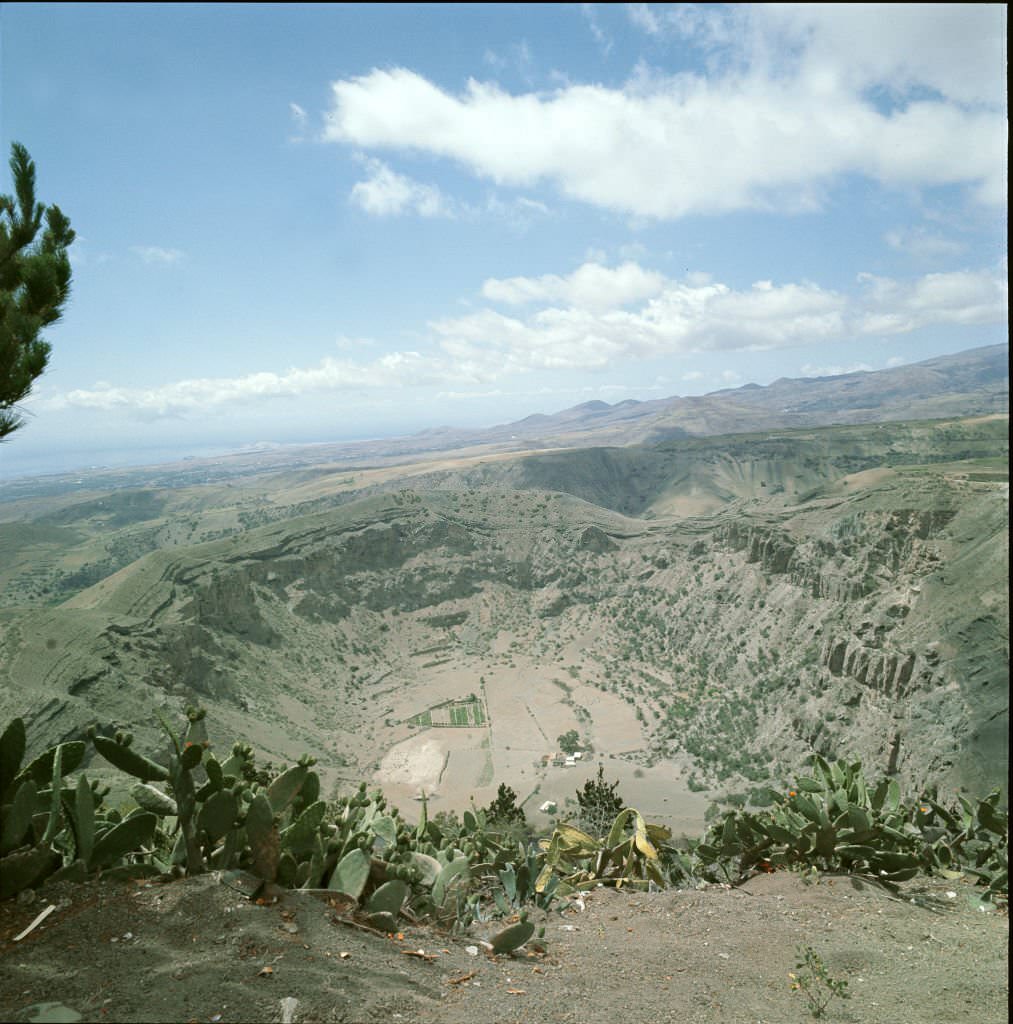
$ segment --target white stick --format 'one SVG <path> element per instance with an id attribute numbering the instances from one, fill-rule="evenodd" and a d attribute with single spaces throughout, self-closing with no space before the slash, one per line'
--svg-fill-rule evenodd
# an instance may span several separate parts
<path id="1" fill-rule="evenodd" d="M 13 941 L 17 942 L 23 939 L 27 936 L 43 921 L 57 908 L 54 904 L 50 904 L 20 933 L 14 937 Z"/>

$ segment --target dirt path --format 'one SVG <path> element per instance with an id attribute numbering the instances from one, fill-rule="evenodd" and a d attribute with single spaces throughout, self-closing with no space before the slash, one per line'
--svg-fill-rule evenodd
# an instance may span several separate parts
<path id="1" fill-rule="evenodd" d="M 584 911 L 573 908 L 546 917 L 546 954 L 495 958 L 467 951 L 477 937 L 455 938 L 427 929 L 409 928 L 399 937 L 381 937 L 338 921 L 334 910 L 312 895 L 289 893 L 277 904 L 257 907 L 210 876 L 167 884 L 59 885 L 29 904 L 10 902 L 0 906 L 0 1020 L 181 1021 L 404 1022 L 408 1024 L 613 1023 L 619 1014 L 638 1021 L 689 1024 L 782 1024 L 810 1019 L 802 997 L 789 990 L 798 945 L 811 945 L 822 955 L 832 976 L 848 979 L 852 999 L 833 1003 L 825 1020 L 866 1024 L 996 1024 L 1007 1019 L 1007 916 L 973 909 L 973 890 L 965 886 L 913 884 L 900 902 L 841 878 L 806 885 L 796 874 L 755 878 L 743 888 L 639 894 L 597 890 L 586 897 Z M 57 908 L 29 936 L 16 944 L 12 939 L 50 902 Z"/>

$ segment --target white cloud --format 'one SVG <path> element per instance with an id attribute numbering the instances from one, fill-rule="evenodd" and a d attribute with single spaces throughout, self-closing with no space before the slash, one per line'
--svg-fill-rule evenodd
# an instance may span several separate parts
<path id="1" fill-rule="evenodd" d="M 367 362 L 328 358 L 313 367 L 218 378 L 189 379 L 151 388 L 124 388 L 106 383 L 36 400 L 37 407 L 52 409 L 71 407 L 124 411 L 140 417 L 196 416 L 265 399 L 295 399 L 305 395 L 370 390 L 377 392 L 430 386 L 465 395 L 462 387 L 487 389 L 513 377 L 539 371 L 604 369 L 639 360 L 680 356 L 695 352 L 738 351 L 813 346 L 867 336 L 890 336 L 927 327 L 1003 323 L 1007 313 L 1006 267 L 926 275 L 908 282 L 862 274 L 852 295 L 827 289 L 808 281 L 777 283 L 765 279 L 740 290 L 698 273 L 674 280 L 627 262 L 614 269 L 587 263 L 567 275 L 489 280 L 482 288 L 486 297 L 523 311 L 508 315 L 491 307 L 429 323 L 430 344 L 425 350 L 392 352 Z M 810 375 L 847 370 L 809 365 Z M 612 304 L 604 306 L 599 299 L 608 294 Z M 699 379 L 692 372 L 682 380 Z"/>
<path id="2" fill-rule="evenodd" d="M 1004 269 L 993 271 L 962 271 L 929 274 L 910 282 L 901 282 L 868 274 L 859 276 L 863 291 L 855 321 L 856 333 L 882 335 L 906 333 L 931 325 L 972 325 L 1005 322 L 1008 306 L 1008 283 Z"/>
<path id="3" fill-rule="evenodd" d="M 139 257 L 146 264 L 163 266 L 175 264 L 184 258 L 185 253 L 175 248 L 166 248 L 158 246 L 134 246 L 129 250 Z"/>
<path id="4" fill-rule="evenodd" d="M 429 324 L 443 351 L 462 371 L 479 377 L 535 370 L 604 368 L 624 360 L 653 358 L 705 351 L 764 350 L 838 342 L 849 338 L 907 333 L 928 326 L 1003 323 L 1006 317 L 1007 291 L 1004 268 L 931 274 L 908 282 L 863 275 L 854 295 L 830 290 L 810 282 L 777 284 L 764 280 L 739 291 L 699 273 L 680 279 L 650 278 L 651 290 L 628 308 L 621 306 L 623 277 L 596 264 L 586 264 L 567 277 L 512 278 L 485 282 L 485 298 L 514 307 L 540 302 L 541 307 L 529 312 L 509 315 L 489 308 Z M 602 293 L 612 287 L 613 304 L 602 307 L 593 289 L 577 286 L 599 274 Z"/>
<path id="5" fill-rule="evenodd" d="M 872 371 L 873 367 L 866 363 L 860 362 L 845 366 L 841 365 L 830 365 L 820 366 L 809 363 L 805 364 L 798 369 L 801 376 L 811 378 L 818 377 L 837 376 L 864 371 Z"/>
<path id="6" fill-rule="evenodd" d="M 614 46 L 611 38 L 603 29 L 598 18 L 595 4 L 589 3 L 582 3 L 580 7 L 582 15 L 603 55 L 608 56 Z"/>
<path id="7" fill-rule="evenodd" d="M 530 47 L 525 39 L 520 42 L 507 46 L 505 52 L 499 52 L 489 49 L 483 53 L 483 62 L 499 73 L 510 71 L 515 73 L 528 84 L 532 84 L 534 67 L 534 58 Z"/>
<path id="8" fill-rule="evenodd" d="M 291 142 L 304 142 L 306 130 L 308 125 L 308 115 L 305 109 L 295 102 L 289 102 L 289 108 L 290 114 L 295 130 L 295 134 L 289 138 Z"/>
<path id="9" fill-rule="evenodd" d="M 623 359 L 642 359 L 692 351 L 778 348 L 838 339 L 846 334 L 847 297 L 808 283 L 775 286 L 767 281 L 740 292 L 718 282 L 657 279 L 651 281 L 653 294 L 639 309 L 600 308 L 590 291 L 573 286 L 590 265 L 596 274 L 606 269 L 587 264 L 569 278 L 510 279 L 491 289 L 487 281 L 484 291 L 499 298 L 548 300 L 565 296 L 583 300 L 585 305 L 547 306 L 525 316 L 508 316 L 490 309 L 430 323 L 443 349 L 457 364 L 476 374 L 564 368 L 599 369 Z"/>
<path id="10" fill-rule="evenodd" d="M 658 35 L 662 33 L 663 29 L 662 23 L 656 13 L 651 9 L 652 5 L 645 3 L 632 3 L 626 5 L 626 10 L 631 22 L 651 35 Z"/>
<path id="11" fill-rule="evenodd" d="M 523 196 L 504 199 L 495 194 L 488 196 L 483 205 L 469 204 L 457 204 L 463 215 L 475 221 L 487 216 L 503 222 L 511 231 L 521 234 L 528 230 L 533 222 L 551 215 L 550 209 L 542 202 Z"/>
<path id="12" fill-rule="evenodd" d="M 368 178 L 353 185 L 350 200 L 366 212 L 378 216 L 392 216 L 410 212 L 426 217 L 453 217 L 453 210 L 436 186 L 423 184 L 396 172 L 380 160 L 368 159 L 366 163 Z"/>
<path id="13" fill-rule="evenodd" d="M 664 276 L 657 272 L 645 270 L 633 262 L 626 262 L 613 270 L 593 261 L 584 264 L 568 276 L 546 275 L 537 278 L 519 277 L 504 279 L 489 279 L 482 285 L 482 293 L 489 301 L 511 305 L 520 305 L 538 302 L 558 302 L 585 309 L 603 310 L 627 305 L 658 294 L 664 286 Z"/>
<path id="14" fill-rule="evenodd" d="M 898 228 L 887 232 L 884 239 L 890 248 L 903 252 L 919 260 L 928 261 L 955 257 L 966 251 L 966 244 L 930 233 L 923 227 L 916 228 Z"/>
<path id="15" fill-rule="evenodd" d="M 112 254 L 104 251 L 93 252 L 90 248 L 88 239 L 78 234 L 73 244 L 68 251 L 68 256 L 73 269 L 78 270 L 87 267 L 103 265 L 113 260 Z"/>
<path id="16" fill-rule="evenodd" d="M 283 373 L 259 372 L 232 378 L 201 378 L 187 379 L 152 388 L 128 388 L 102 383 L 90 389 L 78 389 L 39 400 L 39 407 L 55 410 L 71 407 L 107 411 L 123 410 L 143 418 L 205 415 L 224 407 L 275 398 L 295 398 L 316 393 L 385 388 L 413 383 L 424 383 L 434 375 L 432 363 L 417 352 L 394 352 L 367 364 L 329 358 L 311 368 L 292 368 Z"/>
<path id="17" fill-rule="evenodd" d="M 550 215 L 550 210 L 544 203 L 524 196 L 516 196 L 506 199 L 492 193 L 481 203 L 460 202 L 446 195 L 436 186 L 419 182 L 395 171 L 379 159 L 362 158 L 367 170 L 367 178 L 353 185 L 349 198 L 352 203 L 371 215 L 385 217 L 413 214 L 428 218 L 437 218 L 476 220 L 488 217 L 502 221 L 513 230 L 520 232 L 527 230 L 533 220 Z"/>
<path id="18" fill-rule="evenodd" d="M 896 98 L 915 88 L 928 89 L 959 103 L 1001 106 L 1005 103 L 1005 62 L 1006 14 L 1004 5 L 994 4 L 815 4 L 628 4 L 629 21 L 655 37 L 676 37 L 722 58 L 711 66 L 762 71 L 766 74 L 794 78 L 812 85 L 832 83 L 857 93 L 870 88 L 886 89 Z"/>
<path id="19" fill-rule="evenodd" d="M 641 69 L 623 88 L 568 84 L 552 92 L 512 94 L 494 84 L 472 81 L 457 95 L 402 67 L 334 82 L 324 138 L 369 149 L 422 152 L 453 160 L 477 176 L 511 188 L 550 182 L 568 197 L 632 215 L 658 219 L 745 209 L 806 209 L 818 206 L 827 187 L 853 173 L 893 186 L 965 185 L 983 202 L 1005 201 L 1006 121 L 1004 111 L 1005 62 L 994 32 L 1005 16 L 990 5 L 912 5 L 914 11 L 883 4 L 851 14 L 851 6 L 798 5 L 754 11 L 752 5 L 725 16 L 708 11 L 677 14 L 686 28 L 712 47 L 724 46 L 721 17 L 735 18 L 746 34 L 724 33 L 737 48 L 718 74 L 660 76 Z"/>
<path id="20" fill-rule="evenodd" d="M 960 104 L 987 104 L 999 107 L 1005 104 L 1005 64 L 1006 12 L 1003 4 L 808 4 L 804 5 L 747 5 L 746 13 L 753 19 L 755 35 L 768 38 L 772 50 L 778 38 L 791 38 L 797 47 L 798 63 L 803 78 L 832 77 L 854 91 L 882 86 L 896 96 L 915 88 L 929 89 Z"/>

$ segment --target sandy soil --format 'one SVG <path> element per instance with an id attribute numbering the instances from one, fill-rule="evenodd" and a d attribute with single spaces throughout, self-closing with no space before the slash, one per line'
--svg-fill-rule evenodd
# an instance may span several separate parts
<path id="1" fill-rule="evenodd" d="M 692 1024 L 780 1024 L 810 1020 L 803 997 L 789 989 L 798 946 L 811 945 L 821 954 L 832 977 L 848 979 L 851 999 L 832 1003 L 826 1020 L 854 1024 L 996 1024 L 1007 1019 L 1007 916 L 975 910 L 969 886 L 915 881 L 899 901 L 840 877 L 807 884 L 795 874 L 754 878 L 741 889 L 722 888 L 642 894 L 595 890 L 583 905 L 547 915 L 545 952 L 496 957 L 467 949 L 501 924 L 478 925 L 474 936 L 456 937 L 416 926 L 390 938 L 367 931 L 315 896 L 290 892 L 272 905 L 255 905 L 211 876 L 172 883 L 64 884 L 42 890 L 31 904 L 11 900 L 0 906 L 0 1019 L 19 1022 L 46 1020 L 252 1022 L 403 1022 L 407 1024 L 507 1024 L 513 1022 L 612 1024 L 619 1014 L 640 1021 Z M 50 903 L 57 908 L 20 943 L 12 939 Z"/>
<path id="2" fill-rule="evenodd" d="M 445 749 L 438 739 L 428 733 L 408 740 L 392 748 L 383 758 L 377 775 L 378 781 L 407 786 L 430 793 L 435 791 L 444 767 Z"/>
<path id="3" fill-rule="evenodd" d="M 705 794 L 691 792 L 686 784 L 684 765 L 670 761 L 646 769 L 634 757 L 646 744 L 635 709 L 614 694 L 571 680 L 559 665 L 543 665 L 518 657 L 514 666 L 484 666 L 484 685 L 479 683 L 478 665 L 463 657 L 427 673 L 390 696 L 393 716 L 406 718 L 444 700 L 482 690 L 491 724 L 482 728 L 430 728 L 419 732 L 403 726 L 390 730 L 391 737 L 398 737 L 383 757 L 372 779 L 410 822 L 418 819 L 420 790 L 431 796 L 430 811 L 464 811 L 474 804 L 482 807 L 494 799 L 499 781 L 513 787 L 531 821 L 540 826 L 551 826 L 551 819 L 536 810 L 547 799 L 561 807 L 595 774 L 600 760 L 610 781 L 619 780 L 621 795 L 636 794 L 638 809 L 660 824 L 668 825 L 675 835 L 698 836 L 705 830 L 704 814 L 711 799 Z M 541 758 L 558 750 L 558 736 L 573 728 L 593 742 L 594 756 L 572 768 L 540 767 Z M 591 719 L 586 724 L 578 718 L 573 707 L 584 708 Z M 515 639 L 506 631 L 497 640 L 508 647 Z M 566 676 L 565 689 L 552 681 Z"/>

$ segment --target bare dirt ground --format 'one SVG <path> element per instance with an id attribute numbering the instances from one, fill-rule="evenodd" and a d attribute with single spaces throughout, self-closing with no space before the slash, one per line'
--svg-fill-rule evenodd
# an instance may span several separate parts
<path id="1" fill-rule="evenodd" d="M 811 945 L 823 958 L 831 976 L 848 980 L 851 999 L 832 1002 L 825 1020 L 866 1024 L 991 1024 L 1007 1020 L 1007 916 L 976 909 L 968 885 L 920 880 L 907 884 L 900 900 L 846 878 L 825 878 L 807 884 L 798 874 L 759 876 L 738 889 L 719 887 L 648 894 L 597 890 L 585 896 L 583 911 L 574 906 L 545 916 L 545 951 L 492 957 L 477 942 L 502 924 L 477 925 L 470 936 L 454 937 L 428 928 L 410 927 L 390 938 L 364 929 L 312 894 L 287 893 L 276 903 L 257 905 L 211 876 L 170 883 L 63 884 L 41 890 L 33 901 L 0 904 L 0 1020 L 15 1021 L 345 1022 L 397 1021 L 406 1024 L 511 1024 L 515 1022 L 609 1024 L 622 1015 L 638 1021 L 689 1024 L 781 1024 L 811 1020 L 803 996 L 789 988 L 799 946 Z M 56 909 L 23 940 L 12 939 L 50 904 Z"/>

